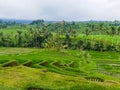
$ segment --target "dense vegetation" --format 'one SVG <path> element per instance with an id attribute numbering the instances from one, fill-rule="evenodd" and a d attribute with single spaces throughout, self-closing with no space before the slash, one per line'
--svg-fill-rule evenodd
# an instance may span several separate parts
<path id="1" fill-rule="evenodd" d="M 106 21 L 100 22 L 96 21 L 76 22 L 68 22 L 64 21 L 58 22 L 49 22 L 42 20 L 35 20 L 30 23 L 7 22 L 0 20 L 0 78 L 0 89 L 3 90 L 54 90 L 52 89 L 61 90 L 97 90 L 112 90 L 120 90 L 120 52 L 120 36 L 119 38 L 120 32 L 120 22 L 116 20 L 112 22 L 113 21 Z"/>
<path id="2" fill-rule="evenodd" d="M 119 49 L 120 45 L 119 39 L 120 29 L 120 25 L 119 27 L 120 22 L 119 21 L 109 22 L 97 22 L 93 21 L 85 22 L 64 22 L 66 21 L 58 22 L 46 22 L 43 20 L 36 20 L 29 24 L 24 24 L 12 22 L 11 23 L 5 22 L 1 22 L 0 26 L 0 46 L 3 47 L 28 47 L 47 48 L 54 48 L 61 49 L 59 48 L 74 49 L 90 50 L 101 51 L 120 51 Z"/>

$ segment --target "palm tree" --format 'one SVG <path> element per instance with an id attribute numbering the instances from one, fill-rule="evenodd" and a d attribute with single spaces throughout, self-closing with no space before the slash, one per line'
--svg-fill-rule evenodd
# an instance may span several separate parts
<path id="1" fill-rule="evenodd" d="M 116 34 L 116 30 L 115 27 L 112 26 L 111 28 L 111 32 L 112 40 L 112 46 L 113 44 L 114 35 Z"/>
<path id="2" fill-rule="evenodd" d="M 21 36 L 22 32 L 23 31 L 17 31 L 18 35 L 18 46 L 21 46 L 22 42 L 22 34 Z"/>

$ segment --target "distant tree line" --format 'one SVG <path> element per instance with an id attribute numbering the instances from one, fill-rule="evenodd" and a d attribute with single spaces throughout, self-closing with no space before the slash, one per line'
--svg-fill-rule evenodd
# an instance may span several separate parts
<path id="1" fill-rule="evenodd" d="M 28 32 L 24 32 L 21 30 L 15 30 L 18 31 L 14 34 L 9 34 L 2 32 L 0 32 L 0 46 L 3 47 L 27 47 L 46 48 L 53 48 L 58 50 L 63 49 L 77 49 L 86 50 L 105 51 L 120 51 L 120 44 L 118 43 L 115 44 L 115 43 L 107 41 L 104 39 L 99 39 L 97 40 L 93 38 L 94 39 L 88 39 L 89 35 L 108 35 L 113 37 L 116 35 L 120 35 L 120 27 L 118 26 L 110 26 L 108 25 L 112 22 L 68 22 L 64 21 L 58 22 L 46 22 L 43 20 L 36 20 L 31 23 L 26 25 L 31 27 L 26 31 Z M 10 25 L 0 22 L 0 28 L 6 28 Z M 18 25 L 19 25 L 24 28 L 27 26 L 23 24 L 17 24 Z M 84 37 L 83 38 L 79 38 L 79 36 L 81 33 Z M 12 25 L 17 25 L 15 23 Z M 6 25 L 6 27 L 3 26 Z"/>

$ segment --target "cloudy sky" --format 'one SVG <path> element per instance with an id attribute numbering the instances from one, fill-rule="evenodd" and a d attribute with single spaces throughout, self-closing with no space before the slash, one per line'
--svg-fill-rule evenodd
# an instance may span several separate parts
<path id="1" fill-rule="evenodd" d="M 65 20 L 76 21 L 85 20 L 116 20 L 114 19 L 120 20 L 120 0 L 0 0 L 0 18 L 4 18 L 19 19 L 36 19 L 53 20 Z"/>

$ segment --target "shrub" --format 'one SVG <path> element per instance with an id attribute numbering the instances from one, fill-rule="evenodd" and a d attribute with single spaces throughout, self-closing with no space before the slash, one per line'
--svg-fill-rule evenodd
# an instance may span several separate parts
<path id="1" fill-rule="evenodd" d="M 85 43 L 84 48 L 86 50 L 92 50 L 92 46 L 90 41 L 89 41 Z"/>
<path id="2" fill-rule="evenodd" d="M 116 49 L 114 45 L 109 45 L 106 47 L 106 51 L 116 51 Z"/>
<path id="3" fill-rule="evenodd" d="M 84 41 L 83 40 L 79 40 L 77 43 L 77 47 L 78 49 L 82 49 L 83 47 Z"/>
<path id="4" fill-rule="evenodd" d="M 96 42 L 94 45 L 94 50 L 97 51 L 103 51 L 104 49 L 104 45 L 102 41 L 98 41 L 100 42 Z"/>

